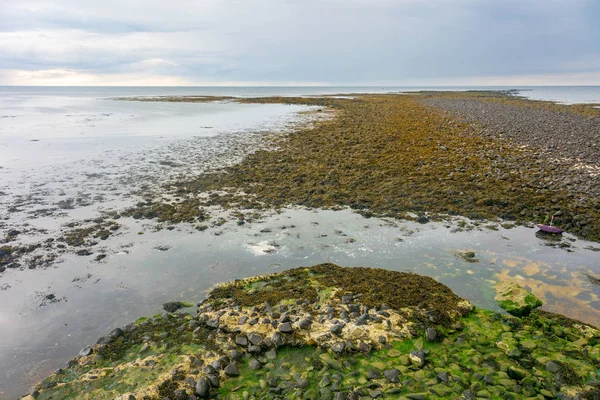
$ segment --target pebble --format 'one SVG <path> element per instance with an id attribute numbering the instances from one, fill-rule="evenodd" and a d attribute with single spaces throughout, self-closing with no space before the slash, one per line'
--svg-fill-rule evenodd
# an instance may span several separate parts
<path id="1" fill-rule="evenodd" d="M 227 365 L 224 370 L 225 374 L 230 377 L 236 377 L 240 375 L 239 369 L 238 369 L 237 365 L 232 363 Z"/>
<path id="2" fill-rule="evenodd" d="M 429 342 L 433 342 L 435 341 L 437 337 L 437 333 L 435 329 L 430 327 L 431 328 L 427 328 L 426 333 L 426 337 Z"/>
<path id="3" fill-rule="evenodd" d="M 279 332 L 284 333 L 288 333 L 288 334 L 293 332 L 293 329 L 290 323 L 291 322 L 285 322 L 280 324 L 279 324 L 278 328 Z"/>
<path id="4" fill-rule="evenodd" d="M 196 384 L 195 389 L 195 394 L 201 398 L 202 399 L 208 399 L 210 396 L 210 386 L 209 381 L 205 378 L 200 378 Z"/>

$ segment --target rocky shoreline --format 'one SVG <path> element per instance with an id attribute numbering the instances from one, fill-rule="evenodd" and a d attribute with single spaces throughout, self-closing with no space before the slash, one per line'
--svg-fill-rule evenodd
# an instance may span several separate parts
<path id="1" fill-rule="evenodd" d="M 498 293 L 514 316 L 476 309 L 435 280 L 414 274 L 366 268 L 343 268 L 330 263 L 312 267 L 293 269 L 282 273 L 239 280 L 217 286 L 199 306 L 197 315 L 166 313 L 115 329 L 94 346 L 83 349 L 77 357 L 31 390 L 28 399 L 158 399 L 162 400 L 287 398 L 292 399 L 348 399 L 527 398 L 595 399 L 600 395 L 600 331 L 593 327 L 558 315 L 534 310 L 541 303 L 520 300 L 532 295 L 517 287 L 501 288 Z"/>

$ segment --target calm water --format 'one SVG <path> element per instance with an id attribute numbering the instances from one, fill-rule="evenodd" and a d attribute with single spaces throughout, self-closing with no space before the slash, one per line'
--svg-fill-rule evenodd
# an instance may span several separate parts
<path id="1" fill-rule="evenodd" d="M 50 268 L 39 270 L 7 270 L 0 277 L 0 398 L 14 398 L 100 336 L 143 315 L 158 313 L 165 300 L 200 301 L 211 286 L 226 280 L 328 261 L 347 266 L 368 266 L 412 271 L 435 277 L 480 307 L 497 309 L 493 299 L 493 284 L 500 279 L 516 280 L 545 300 L 545 308 L 600 325 L 600 290 L 587 282 L 585 272 L 599 273 L 597 245 L 566 236 L 563 242 L 571 244 L 573 252 L 549 247 L 528 228 L 475 227 L 472 231 L 457 231 L 457 224 L 414 224 L 364 218 L 348 211 L 314 211 L 291 209 L 246 226 L 228 224 L 199 232 L 184 224 L 173 231 L 155 230 L 152 222 L 120 221 L 126 225 L 120 234 L 100 243 L 92 256 L 66 255 Z M 139 199 L 133 192 L 143 186 L 155 186 L 177 175 L 198 173 L 235 162 L 261 146 L 259 131 L 283 131 L 316 118 L 307 107 L 276 105 L 243 105 L 227 102 L 194 104 L 125 102 L 110 99 L 119 96 L 160 95 L 230 95 L 234 96 L 303 95 L 367 92 L 395 92 L 433 88 L 370 87 L 298 88 L 21 88 L 0 87 L 0 230 L 27 227 L 19 238 L 27 243 L 53 236 L 69 222 L 96 216 L 99 211 L 119 210 Z M 536 98 L 567 102 L 600 102 L 600 87 L 534 88 L 521 94 Z M 469 264 L 456 255 L 457 251 L 475 250 L 479 263 Z M 108 255 L 101 263 L 93 260 L 100 250 Z M 51 293 L 57 301 L 50 303 L 44 300 Z M 480 89 L 455 87 L 442 90 Z"/>

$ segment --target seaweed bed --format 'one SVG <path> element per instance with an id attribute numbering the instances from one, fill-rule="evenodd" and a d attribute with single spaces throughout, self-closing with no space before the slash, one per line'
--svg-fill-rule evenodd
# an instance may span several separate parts
<path id="1" fill-rule="evenodd" d="M 407 273 L 365 268 L 343 268 L 330 263 L 312 267 L 293 269 L 282 273 L 239 280 L 216 287 L 199 306 L 197 316 L 169 313 L 139 320 L 100 338 L 97 345 L 83 349 L 78 357 L 33 388 L 29 398 L 48 399 L 244 399 L 362 399 L 379 398 L 422 399 L 451 398 L 528 398 L 597 399 L 600 394 L 600 330 L 559 315 L 538 311 L 517 317 L 474 308 L 443 285 L 429 278 Z M 408 290 L 393 290 L 395 285 Z"/>
<path id="2" fill-rule="evenodd" d="M 185 176 L 164 186 L 171 201 L 156 196 L 124 214 L 175 222 L 206 220 L 208 207 L 221 206 L 238 210 L 276 208 L 293 205 L 321 208 L 349 207 L 364 215 L 416 219 L 423 222 L 448 215 L 461 215 L 473 219 L 500 219 L 520 222 L 552 223 L 585 239 L 600 241 L 600 199 L 581 187 L 596 187 L 598 177 L 578 171 L 576 178 L 562 179 L 578 183 L 567 187 L 556 184 L 558 177 L 570 177 L 576 172 L 559 160 L 544 160 L 536 151 L 499 136 L 492 141 L 476 125 L 427 105 L 423 102 L 440 97 L 462 97 L 482 102 L 509 104 L 513 107 L 543 107 L 545 112 L 577 113 L 585 118 L 598 118 L 594 108 L 563 106 L 523 100 L 492 92 L 458 93 L 422 93 L 407 95 L 361 95 L 351 98 L 318 97 L 312 98 L 257 98 L 236 100 L 241 102 L 302 104 L 326 107 L 335 112 L 336 118 L 276 139 L 277 151 L 258 151 L 239 164 L 214 173 L 197 176 Z"/>

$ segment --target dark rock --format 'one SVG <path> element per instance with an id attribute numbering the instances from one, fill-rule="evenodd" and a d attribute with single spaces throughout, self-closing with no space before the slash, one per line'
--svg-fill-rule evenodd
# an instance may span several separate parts
<path id="1" fill-rule="evenodd" d="M 237 365 L 232 363 L 232 364 L 227 365 L 224 370 L 225 374 L 230 377 L 236 377 L 240 375 L 239 369 L 238 369 Z"/>
<path id="2" fill-rule="evenodd" d="M 206 377 L 211 387 L 215 388 L 219 388 L 220 386 L 220 382 L 219 375 L 207 375 L 207 377 Z"/>
<path id="3" fill-rule="evenodd" d="M 261 346 L 254 345 L 250 345 L 249 347 L 248 345 L 248 352 L 255 355 L 258 354 L 259 354 L 263 351 L 262 350 Z"/>
<path id="4" fill-rule="evenodd" d="M 108 344 L 112 343 L 114 339 L 108 336 L 103 336 L 105 337 L 101 337 L 97 340 L 97 344 Z"/>
<path id="5" fill-rule="evenodd" d="M 517 368 L 512 366 L 508 368 L 508 374 L 511 378 L 519 381 L 526 377 L 527 376 L 527 372 L 519 368 Z"/>
<path id="6" fill-rule="evenodd" d="M 437 377 L 440 382 L 447 383 L 449 382 L 450 378 L 449 374 L 446 372 L 441 372 L 437 374 Z"/>
<path id="7" fill-rule="evenodd" d="M 427 328 L 426 333 L 426 337 L 428 341 L 433 342 L 435 341 L 437 337 L 437 333 L 435 329 L 430 327 L 431 328 Z"/>
<path id="8" fill-rule="evenodd" d="M 208 328 L 217 329 L 219 326 L 219 318 L 214 318 L 206 321 L 206 326 L 210 327 Z"/>
<path id="9" fill-rule="evenodd" d="M 85 357 L 86 356 L 90 356 L 88 355 L 92 354 L 93 350 L 91 347 L 86 347 L 79 352 L 79 356 Z"/>
<path id="10" fill-rule="evenodd" d="M 340 324 L 333 324 L 330 329 L 331 333 L 332 333 L 339 336 L 340 335 L 341 335 L 343 330 L 343 326 Z"/>
<path id="11" fill-rule="evenodd" d="M 384 373 L 384 377 L 391 383 L 398 383 L 399 381 L 399 379 L 400 371 L 396 369 L 393 369 L 389 370 L 385 370 Z"/>
<path id="12" fill-rule="evenodd" d="M 379 370 L 375 369 L 370 369 L 367 374 L 367 379 L 372 380 L 381 378 L 381 374 Z"/>
<path id="13" fill-rule="evenodd" d="M 239 325 L 243 325 L 248 321 L 248 317 L 247 316 L 243 316 L 238 319 L 238 323 Z"/>
<path id="14" fill-rule="evenodd" d="M 278 328 L 279 332 L 288 334 L 293 332 L 293 329 L 290 323 L 291 322 L 285 322 L 280 324 L 279 324 Z"/>
<path id="15" fill-rule="evenodd" d="M 205 378 L 200 378 L 196 384 L 195 389 L 195 394 L 201 398 L 202 399 L 208 399 L 210 396 L 210 385 L 209 381 Z"/>
<path id="16" fill-rule="evenodd" d="M 423 350 L 415 350 L 417 351 L 413 351 L 409 354 L 409 358 L 412 364 L 416 365 L 418 367 L 422 367 L 425 363 L 425 354 Z"/>
<path id="17" fill-rule="evenodd" d="M 304 319 L 299 322 L 299 326 L 300 328 L 305 330 L 309 330 L 312 324 L 312 322 L 311 321 L 307 319 Z"/>
<path id="18" fill-rule="evenodd" d="M 256 333 L 251 333 L 248 335 L 248 339 L 253 345 L 257 345 L 257 346 L 261 344 L 263 340 L 262 336 Z"/>
<path id="19" fill-rule="evenodd" d="M 345 348 L 345 346 L 344 342 L 336 342 L 331 345 L 331 350 L 334 352 L 339 354 L 343 352 Z"/>
<path id="20" fill-rule="evenodd" d="M 239 346 L 246 347 L 248 344 L 248 338 L 244 335 L 237 335 L 235 338 L 235 343 Z"/>
<path id="21" fill-rule="evenodd" d="M 252 370 L 256 370 L 261 369 L 263 365 L 258 360 L 254 359 L 249 362 L 249 366 Z"/>

